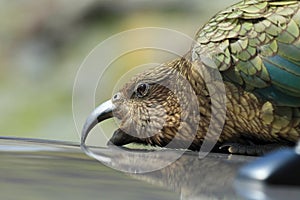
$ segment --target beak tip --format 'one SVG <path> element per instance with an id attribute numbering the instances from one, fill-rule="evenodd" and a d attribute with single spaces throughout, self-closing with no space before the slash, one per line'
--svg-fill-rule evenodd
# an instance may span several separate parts
<path id="1" fill-rule="evenodd" d="M 85 144 L 85 138 L 81 138 L 81 141 L 80 146 L 86 145 Z"/>

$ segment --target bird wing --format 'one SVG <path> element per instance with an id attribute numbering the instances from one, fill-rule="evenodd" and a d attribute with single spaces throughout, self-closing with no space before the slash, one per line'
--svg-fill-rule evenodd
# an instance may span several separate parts
<path id="1" fill-rule="evenodd" d="M 192 60 L 201 60 L 201 56 L 206 55 L 213 59 L 215 66 L 210 67 L 217 67 L 225 80 L 232 82 L 241 86 L 245 89 L 259 94 L 264 98 L 272 101 L 278 105 L 296 107 L 300 107 L 300 30 L 300 2 L 293 0 L 244 0 L 244 1 L 234 5 L 217 14 L 205 25 L 197 33 L 191 50 Z"/>

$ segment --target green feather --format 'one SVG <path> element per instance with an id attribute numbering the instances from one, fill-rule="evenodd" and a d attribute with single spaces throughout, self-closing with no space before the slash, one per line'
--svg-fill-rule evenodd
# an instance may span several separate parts
<path id="1" fill-rule="evenodd" d="M 245 0 L 219 13 L 213 18 L 200 30 L 196 36 L 197 44 L 193 47 L 199 56 L 204 52 L 212 57 L 223 76 L 225 80 L 240 85 L 247 90 L 260 94 L 265 99 L 270 100 L 279 105 L 288 105 L 294 107 L 300 107 L 300 21 L 300 1 L 292 0 L 285 1 L 283 0 Z"/>

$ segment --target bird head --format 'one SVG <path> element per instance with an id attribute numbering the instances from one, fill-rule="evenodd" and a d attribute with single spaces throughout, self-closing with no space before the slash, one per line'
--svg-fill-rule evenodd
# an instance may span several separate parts
<path id="1" fill-rule="evenodd" d="M 90 130 L 97 124 L 109 118 L 114 117 L 120 120 L 120 126 L 109 140 L 108 144 L 113 144 L 117 146 L 121 146 L 130 143 L 137 143 L 164 146 L 168 145 L 170 141 L 174 140 L 172 145 L 177 147 L 188 148 L 194 137 L 190 137 L 183 134 L 191 131 L 192 127 L 196 125 L 198 107 L 197 100 L 195 93 L 189 82 L 183 74 L 181 69 L 186 62 L 181 58 L 172 62 L 158 66 L 135 76 L 121 88 L 118 92 L 113 95 L 111 99 L 102 104 L 93 111 L 87 119 L 82 131 L 81 143 L 84 144 Z"/>

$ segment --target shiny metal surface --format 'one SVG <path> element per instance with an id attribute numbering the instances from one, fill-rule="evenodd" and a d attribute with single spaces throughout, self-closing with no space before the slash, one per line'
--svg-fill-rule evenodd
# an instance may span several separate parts
<path id="1" fill-rule="evenodd" d="M 199 159 L 199 155 L 195 152 L 186 152 L 180 159 L 168 166 L 160 170 L 141 174 L 134 174 L 124 173 L 114 170 L 87 156 L 83 153 L 78 144 L 53 141 L 10 138 L 0 138 L 0 158 L 1 162 L 0 169 L 0 185 L 1 191 L 0 195 L 2 199 L 103 199 L 107 200 L 114 199 L 129 199 L 133 200 L 138 199 L 208 199 L 248 199 L 247 193 L 252 189 L 242 184 L 237 185 L 240 187 L 234 187 L 235 177 L 240 167 L 256 159 L 255 157 L 220 154 L 209 153 L 205 158 Z M 120 153 L 120 150 L 112 148 L 95 148 L 96 152 L 106 156 L 112 160 L 118 161 L 118 164 L 130 168 L 132 165 L 131 158 Z M 164 162 L 163 157 L 172 154 L 176 150 L 157 150 L 163 156 L 151 158 L 151 162 L 145 163 L 134 163 L 142 166 L 149 165 L 158 165 Z M 263 190 L 257 188 L 253 191 L 266 195 Z M 279 193 L 285 195 L 285 199 L 292 197 L 289 193 Z M 148 150 L 143 150 L 146 157 Z M 143 151 L 141 150 L 127 150 L 130 151 Z M 144 154 L 137 154 L 140 156 Z"/>

